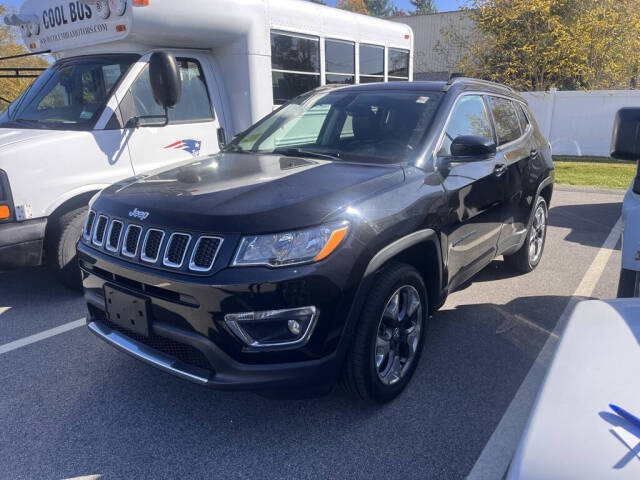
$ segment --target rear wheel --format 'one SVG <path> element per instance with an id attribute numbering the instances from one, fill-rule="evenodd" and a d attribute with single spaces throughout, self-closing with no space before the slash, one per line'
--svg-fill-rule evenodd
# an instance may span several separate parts
<path id="1" fill-rule="evenodd" d="M 405 264 L 392 264 L 380 274 L 368 295 L 352 345 L 343 368 L 341 383 L 347 391 L 366 401 L 381 403 L 390 401 L 400 394 L 408 383 L 416 368 L 422 350 L 426 319 L 428 315 L 427 293 L 422 277 L 413 267 Z"/>
<path id="2" fill-rule="evenodd" d="M 546 201 L 540 196 L 536 203 L 532 220 L 528 230 L 525 242 L 519 250 L 513 254 L 504 256 L 505 262 L 519 272 L 526 273 L 533 271 L 538 265 L 542 257 L 546 239 L 548 214 Z"/>
<path id="3" fill-rule="evenodd" d="M 638 273 L 635 271 L 622 268 L 620 275 L 617 297 L 620 298 L 631 298 L 639 294 L 638 289 Z"/>
<path id="4" fill-rule="evenodd" d="M 74 290 L 81 290 L 82 286 L 81 275 L 77 260 L 76 249 L 76 245 L 81 235 L 88 208 L 85 206 L 70 211 L 53 220 L 53 224 L 48 234 L 46 250 L 48 264 L 61 283 Z"/>

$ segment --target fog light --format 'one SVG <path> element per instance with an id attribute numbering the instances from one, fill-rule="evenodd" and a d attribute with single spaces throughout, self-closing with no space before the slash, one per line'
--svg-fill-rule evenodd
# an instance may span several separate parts
<path id="1" fill-rule="evenodd" d="M 315 306 L 279 310 L 226 314 L 224 318 L 228 327 L 244 344 L 252 348 L 276 348 L 298 347 L 304 345 L 310 337 L 317 321 L 318 312 Z"/>
<path id="2" fill-rule="evenodd" d="M 297 336 L 299 336 L 299 335 L 301 331 L 301 326 L 299 322 L 295 320 L 288 320 L 288 325 L 289 331 L 293 334 Z"/>

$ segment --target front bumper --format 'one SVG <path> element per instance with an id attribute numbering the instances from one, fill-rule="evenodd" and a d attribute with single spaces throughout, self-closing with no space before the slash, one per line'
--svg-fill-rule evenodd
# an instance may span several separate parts
<path id="1" fill-rule="evenodd" d="M 334 383 L 346 351 L 342 333 L 348 316 L 355 288 L 350 288 L 350 261 L 341 260 L 281 269 L 270 269 L 262 267 L 227 268 L 210 277 L 190 277 L 177 273 L 156 271 L 111 257 L 80 243 L 78 253 L 89 314 L 88 326 L 93 333 L 113 346 L 164 371 L 199 384 L 222 389 L 254 389 L 263 390 L 311 387 L 322 389 Z M 318 322 L 308 342 L 296 348 L 253 350 L 238 339 L 223 320 L 226 313 L 302 307 L 314 304 L 319 310 Z M 142 336 L 110 322 L 106 313 L 104 290 L 106 284 L 149 298 L 151 310 L 149 336 Z"/>
<path id="2" fill-rule="evenodd" d="M 14 268 L 40 265 L 42 261 L 43 244 L 47 220 L 46 218 L 41 218 L 20 222 L 16 222 L 0 224 L 0 268 Z"/>

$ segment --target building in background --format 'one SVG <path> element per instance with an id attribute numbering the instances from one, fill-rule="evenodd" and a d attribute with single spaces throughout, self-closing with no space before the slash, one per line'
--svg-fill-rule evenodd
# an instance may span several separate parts
<path id="1" fill-rule="evenodd" d="M 447 80 L 453 76 L 460 76 L 457 66 L 464 52 L 464 40 L 471 37 L 474 27 L 474 22 L 462 11 L 451 11 L 432 14 L 390 18 L 390 20 L 409 25 L 414 31 L 414 80 Z M 451 41 L 451 37 L 455 37 L 455 41 Z"/>

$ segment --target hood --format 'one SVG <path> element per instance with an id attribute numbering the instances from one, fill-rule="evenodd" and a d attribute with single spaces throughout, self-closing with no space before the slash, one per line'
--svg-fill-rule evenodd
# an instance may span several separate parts
<path id="1" fill-rule="evenodd" d="M 52 135 L 53 135 L 57 132 L 50 130 L 30 129 L 0 128 L 0 149 L 1 149 L 9 145 Z"/>
<path id="2" fill-rule="evenodd" d="M 255 233 L 280 231 L 320 224 L 333 214 L 342 209 L 404 180 L 404 170 L 398 166 L 385 166 L 268 155 L 257 155 L 238 153 L 223 153 L 155 174 L 126 180 L 105 189 L 93 204 L 93 210 L 128 219 L 134 209 L 148 213 L 144 225 L 220 233 Z"/>

